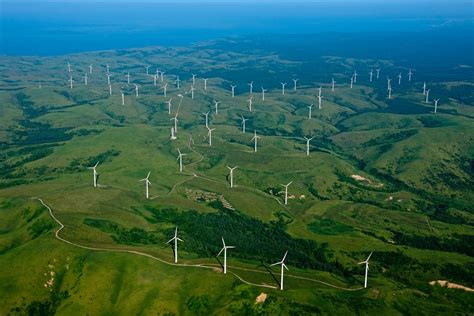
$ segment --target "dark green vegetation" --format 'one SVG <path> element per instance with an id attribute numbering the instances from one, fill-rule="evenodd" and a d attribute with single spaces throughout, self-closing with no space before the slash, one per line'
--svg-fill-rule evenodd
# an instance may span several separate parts
<path id="1" fill-rule="evenodd" d="M 379 61 L 330 57 L 292 58 L 263 50 L 242 52 L 234 44 L 220 41 L 189 48 L 152 48 L 91 53 L 51 58 L 1 57 L 0 107 L 0 314 L 62 315 L 107 314 L 223 314 L 260 315 L 293 314 L 449 314 L 474 312 L 472 292 L 429 285 L 430 281 L 445 280 L 473 289 L 474 201 L 474 82 L 429 82 L 432 98 L 441 98 L 436 116 L 420 92 L 424 73 L 416 72 L 412 83 L 394 84 L 394 100 L 386 100 L 386 76 L 396 77 L 400 71 L 406 76 L 407 66 L 396 61 Z M 172 237 L 176 225 L 183 242 L 179 244 L 179 262 L 189 266 L 179 268 L 135 253 L 143 253 L 170 262 L 173 258 L 172 248 L 164 243 Z M 163 97 L 161 79 L 155 88 L 152 77 L 145 75 L 145 65 L 160 65 L 168 85 L 168 98 Z M 288 249 L 288 271 L 285 278 L 285 292 L 267 287 L 278 287 L 279 269 L 268 265 L 279 260 Z M 223 276 L 220 267 L 221 236 L 236 249 L 229 249 L 229 274 Z M 185 97 L 179 110 L 178 140 L 169 141 L 170 118 L 177 112 L 180 92 Z M 53 233 L 59 226 L 34 197 L 41 197 L 65 226 L 59 235 L 70 243 L 57 240 Z M 363 283 L 363 266 L 356 264 L 372 253 L 368 290 L 357 290 Z M 317 101 L 318 86 L 323 85 L 323 108 L 314 107 L 311 121 L 306 106 Z M 203 114 L 209 110 L 214 144 L 209 148 Z M 370 84 L 366 75 L 370 68 L 382 68 L 381 79 Z M 247 110 L 248 82 L 254 81 L 253 113 Z M 142 179 L 151 171 L 150 200 L 145 200 Z M 281 184 L 291 181 L 289 205 L 284 207 Z M 92 171 L 85 168 L 98 163 L 98 188 L 92 188 Z M 110 64 L 113 95 L 109 96 L 104 64 Z M 192 72 L 198 72 L 194 101 L 189 97 Z M 356 68 L 360 76 L 354 89 L 348 89 L 349 76 Z M 73 65 L 74 90 L 68 87 L 67 61 Z M 126 85 L 126 72 L 141 87 L 138 99 L 132 85 Z M 235 166 L 235 188 L 230 189 L 227 166 Z M 177 149 L 184 153 L 184 173 L 178 173 Z M 92 62 L 94 70 L 86 87 L 81 78 Z M 260 137 L 258 152 L 253 154 L 252 134 L 255 129 Z M 304 136 L 312 136 L 310 157 L 306 157 Z M 247 117 L 247 134 L 241 134 L 240 115 Z M 254 304 L 261 291 L 269 295 L 263 303 Z M 291 78 L 300 77 L 298 91 L 293 92 Z M 339 84 L 332 94 L 329 83 L 333 75 Z M 259 94 L 261 84 L 268 89 L 264 103 Z M 231 98 L 229 84 L 237 84 L 236 98 Z M 281 94 L 279 82 L 288 82 L 286 95 Z M 180 90 L 173 84 L 177 73 L 182 81 Z M 214 100 L 221 101 L 218 114 L 213 113 Z M 164 102 L 172 97 L 171 117 Z M 120 88 L 125 92 L 125 106 L 121 106 Z M 204 91 L 202 78 L 209 77 L 208 89 Z"/>

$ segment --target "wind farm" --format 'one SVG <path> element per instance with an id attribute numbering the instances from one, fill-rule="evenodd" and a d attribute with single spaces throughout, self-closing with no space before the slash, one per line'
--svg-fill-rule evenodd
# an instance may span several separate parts
<path id="1" fill-rule="evenodd" d="M 50 314 L 151 314 L 157 311 L 171 315 L 228 314 L 355 314 L 460 313 L 472 311 L 473 223 L 474 87 L 468 66 L 448 65 L 433 73 L 423 63 L 396 58 L 314 55 L 309 42 L 297 53 L 281 49 L 280 39 L 241 38 L 206 41 L 194 46 L 155 46 L 79 53 L 48 57 L 0 56 L 3 74 L 0 80 L 2 104 L 0 206 L 0 314 L 31 314 L 44 309 Z M 445 280 L 457 288 L 429 284 Z"/>

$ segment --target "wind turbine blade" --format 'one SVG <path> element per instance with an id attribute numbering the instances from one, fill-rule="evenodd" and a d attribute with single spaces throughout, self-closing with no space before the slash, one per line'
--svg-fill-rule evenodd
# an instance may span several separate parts
<path id="1" fill-rule="evenodd" d="M 360 265 L 361 264 L 365 264 L 367 262 L 365 261 L 357 263 Z"/>
<path id="2" fill-rule="evenodd" d="M 98 165 L 100 161 L 98 161 L 94 166 L 95 169 Z"/>
<path id="3" fill-rule="evenodd" d="M 174 237 L 170 239 L 167 243 L 167 244 L 173 241 L 175 238 Z"/>
<path id="4" fill-rule="evenodd" d="M 226 246 L 226 248 L 230 249 L 237 248 L 235 246 Z"/>
<path id="5" fill-rule="evenodd" d="M 286 251 L 282 260 L 283 263 L 284 261 L 285 260 L 288 253 L 288 251 Z"/>
<path id="6" fill-rule="evenodd" d="M 283 262 L 282 265 L 285 269 L 289 271 L 289 269 Z"/>
<path id="7" fill-rule="evenodd" d="M 221 251 L 215 256 L 218 256 L 224 251 L 225 247 L 221 249 Z"/>
<path id="8" fill-rule="evenodd" d="M 371 252 L 366 260 L 368 262 L 370 258 L 373 253 L 374 252 Z"/>
<path id="9" fill-rule="evenodd" d="M 224 239 L 222 236 L 221 239 L 222 237 L 222 242 L 225 249 L 226 244 L 225 246 L 225 243 Z"/>
<path id="10" fill-rule="evenodd" d="M 271 264 L 270 267 L 273 266 L 278 265 L 283 263 L 281 262 L 276 262 L 278 263 Z"/>
<path id="11" fill-rule="evenodd" d="M 177 240 L 183 242 L 183 240 L 177 237 L 176 238 Z"/>

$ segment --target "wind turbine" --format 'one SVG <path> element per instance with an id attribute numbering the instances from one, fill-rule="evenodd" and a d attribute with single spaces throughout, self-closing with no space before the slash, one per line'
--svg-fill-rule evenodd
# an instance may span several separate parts
<path id="1" fill-rule="evenodd" d="M 223 266 L 224 274 L 228 273 L 227 272 L 227 249 L 231 249 L 236 247 L 234 246 L 226 246 L 223 236 L 222 239 L 223 247 L 217 255 L 218 257 L 223 251 L 224 255 L 224 262 Z"/>
<path id="2" fill-rule="evenodd" d="M 402 76 L 401 71 L 398 76 L 398 85 L 402 84 L 401 83 Z"/>
<path id="3" fill-rule="evenodd" d="M 249 99 L 247 101 L 249 104 L 249 111 L 252 112 L 252 106 L 253 96 L 251 95 Z"/>
<path id="4" fill-rule="evenodd" d="M 167 95 L 167 89 L 168 83 L 165 83 L 163 86 L 163 95 L 166 99 Z"/>
<path id="5" fill-rule="evenodd" d="M 288 201 L 288 189 L 289 185 L 291 185 L 293 181 L 290 181 L 289 183 L 285 185 L 284 184 L 280 184 L 284 187 L 285 187 L 285 193 L 284 204 L 287 205 Z"/>
<path id="6" fill-rule="evenodd" d="M 204 89 L 206 92 L 207 88 L 207 84 L 208 78 L 204 78 L 203 81 L 204 79 Z"/>
<path id="7" fill-rule="evenodd" d="M 183 170 L 183 168 L 182 157 L 188 154 L 185 154 L 181 153 L 180 149 L 178 149 L 178 153 L 179 153 L 177 160 L 179 160 L 179 164 L 180 172 L 184 171 Z"/>
<path id="8" fill-rule="evenodd" d="M 354 88 L 353 87 L 354 81 L 354 77 L 353 75 L 350 79 L 350 89 Z"/>
<path id="9" fill-rule="evenodd" d="M 235 88 L 238 86 L 235 85 L 231 85 L 232 98 L 234 98 L 235 94 Z"/>
<path id="10" fill-rule="evenodd" d="M 107 78 L 107 84 L 110 85 L 111 84 L 110 81 L 111 74 L 108 73 L 106 74 Z"/>
<path id="11" fill-rule="evenodd" d="M 177 228 L 176 226 L 174 237 L 170 239 L 167 243 L 168 244 L 173 241 L 174 241 L 174 262 L 177 263 L 178 257 L 178 251 L 177 247 L 178 241 L 184 242 L 183 241 L 183 240 L 177 237 Z"/>
<path id="12" fill-rule="evenodd" d="M 150 66 L 145 66 L 146 71 L 146 75 L 149 75 L 149 70 Z"/>
<path id="13" fill-rule="evenodd" d="M 229 169 L 230 173 L 230 187 L 233 188 L 233 173 L 236 168 L 238 168 L 238 166 L 232 167 L 232 168 L 228 166 L 226 167 Z"/>
<path id="14" fill-rule="evenodd" d="M 216 116 L 218 113 L 218 107 L 219 103 L 222 103 L 219 101 L 215 101 L 214 99 L 215 111 Z"/>
<path id="15" fill-rule="evenodd" d="M 160 74 L 160 79 L 163 84 L 164 81 L 164 76 L 165 72 L 163 70 Z"/>
<path id="16" fill-rule="evenodd" d="M 369 265 L 369 260 L 373 252 L 371 252 L 365 261 L 358 263 L 359 265 L 361 264 L 365 264 L 365 275 L 364 284 L 364 288 L 367 288 L 368 275 Z"/>
<path id="17" fill-rule="evenodd" d="M 262 137 L 258 136 L 257 137 L 256 131 L 255 129 L 254 134 L 254 135 L 252 139 L 250 140 L 254 141 L 254 152 L 257 152 L 257 147 L 258 139 Z"/>
<path id="18" fill-rule="evenodd" d="M 392 78 L 391 80 L 387 75 L 387 89 L 390 89 L 391 87 L 391 82 Z"/>
<path id="19" fill-rule="evenodd" d="M 429 99 L 429 95 L 430 89 L 428 89 L 427 88 L 426 93 L 425 103 L 428 103 Z"/>
<path id="20" fill-rule="evenodd" d="M 125 104 L 124 100 L 125 101 L 124 95 L 125 96 L 123 91 L 121 89 L 121 95 L 122 105 L 126 105 Z"/>
<path id="21" fill-rule="evenodd" d="M 434 113 L 438 113 L 437 112 L 438 103 L 439 99 L 435 99 L 433 100 L 434 102 Z"/>
<path id="22" fill-rule="evenodd" d="M 167 101 L 166 102 L 168 106 L 168 113 L 170 116 L 171 112 L 171 106 L 172 98 L 171 98 Z"/>
<path id="23" fill-rule="evenodd" d="M 178 113 L 176 113 L 176 114 L 173 118 L 169 119 L 174 121 L 174 131 L 176 135 L 177 133 L 177 126 L 178 118 L 177 120 Z"/>
<path id="24" fill-rule="evenodd" d="M 146 199 L 149 199 L 149 185 L 151 185 L 151 182 L 149 180 L 150 172 L 148 172 L 147 177 L 138 181 L 143 182 L 145 182 L 145 195 Z"/>
<path id="25" fill-rule="evenodd" d="M 261 86 L 262 96 L 262 101 L 265 101 L 265 93 L 267 90 L 262 87 Z"/>
<path id="26" fill-rule="evenodd" d="M 335 90 L 335 84 L 336 82 L 334 78 L 332 78 L 332 80 L 331 85 L 332 83 L 331 91 L 334 92 Z"/>
<path id="27" fill-rule="evenodd" d="M 190 90 L 191 92 L 191 98 L 194 99 L 194 92 L 195 90 L 194 85 L 192 85 Z"/>
<path id="28" fill-rule="evenodd" d="M 107 86 L 109 87 L 109 96 L 112 96 L 112 85 Z"/>
<path id="29" fill-rule="evenodd" d="M 281 265 L 280 285 L 280 290 L 283 290 L 284 272 L 284 269 L 289 270 L 287 266 L 286 266 L 284 262 L 286 258 L 288 251 L 286 251 L 281 261 L 278 262 L 271 265 L 269 266 Z"/>
<path id="30" fill-rule="evenodd" d="M 392 89 L 390 86 L 388 89 L 388 98 L 390 101 L 391 97 Z"/>
<path id="31" fill-rule="evenodd" d="M 71 75 L 69 81 L 70 85 L 70 89 L 73 89 L 73 82 L 74 82 L 72 77 Z"/>
<path id="32" fill-rule="evenodd" d="M 308 117 L 308 119 L 311 119 L 312 117 L 312 110 L 313 104 L 309 104 L 311 105 L 307 106 L 309 110 Z"/>
<path id="33" fill-rule="evenodd" d="M 252 81 L 248 84 L 249 86 L 249 93 L 252 94 L 253 92 L 253 81 Z"/>
<path id="34" fill-rule="evenodd" d="M 372 82 L 373 80 L 373 70 L 371 69 L 369 73 L 369 81 Z"/>
<path id="35" fill-rule="evenodd" d="M 209 112 L 209 111 L 205 113 L 201 113 L 205 116 L 205 124 L 206 128 L 209 128 L 208 120 Z"/>
<path id="36" fill-rule="evenodd" d="M 110 72 L 109 73 L 110 68 L 108 64 L 106 64 L 106 73 L 109 74 Z"/>
<path id="37" fill-rule="evenodd" d="M 97 177 L 98 173 L 97 173 L 96 169 L 99 163 L 99 161 L 92 167 L 88 167 L 87 169 L 93 170 L 93 186 L 96 187 L 97 187 Z"/>
<path id="38" fill-rule="evenodd" d="M 379 79 L 379 77 L 381 69 L 379 68 L 377 69 L 376 70 L 376 79 Z"/>
<path id="39" fill-rule="evenodd" d="M 177 78 L 175 81 L 176 86 L 179 91 L 180 88 L 180 79 L 178 75 Z"/>
<path id="40" fill-rule="evenodd" d="M 177 139 L 176 138 L 174 130 L 174 127 L 171 127 L 171 135 L 170 139 L 173 140 Z"/>
<path id="41" fill-rule="evenodd" d="M 127 84 L 130 84 L 130 75 L 128 71 L 127 74 L 125 77 L 127 77 Z"/>
<path id="42" fill-rule="evenodd" d="M 71 73 L 72 72 L 71 65 L 69 62 L 67 64 L 68 72 Z"/>
<path id="43" fill-rule="evenodd" d="M 323 96 L 319 95 L 318 96 L 318 109 L 321 109 L 322 107 L 322 100 Z"/>
<path id="44" fill-rule="evenodd" d="M 139 95 L 139 85 L 138 84 L 134 84 L 135 88 L 135 93 L 137 98 Z"/>
<path id="45" fill-rule="evenodd" d="M 88 77 L 86 72 L 84 75 L 84 83 L 87 87 L 88 83 Z"/>
<path id="46" fill-rule="evenodd" d="M 153 74 L 154 86 L 157 86 L 157 82 L 158 76 L 156 73 L 154 76 Z"/>
<path id="47" fill-rule="evenodd" d="M 212 131 L 216 130 L 214 129 L 216 128 L 212 128 L 212 129 L 208 127 L 208 131 L 209 143 L 210 148 L 212 145 Z"/>
<path id="48" fill-rule="evenodd" d="M 408 74 L 408 81 L 411 82 L 412 77 L 413 73 L 411 68 L 410 67 Z"/>
<path id="49" fill-rule="evenodd" d="M 192 74 L 192 80 L 193 85 L 194 87 L 195 83 L 196 74 Z"/>
<path id="50" fill-rule="evenodd" d="M 241 117 L 242 121 L 241 125 L 242 123 L 242 133 L 245 133 L 246 131 L 246 121 L 249 119 L 245 119 L 242 115 Z"/>
<path id="51" fill-rule="evenodd" d="M 295 83 L 294 84 L 293 90 L 296 91 L 297 89 L 297 83 L 299 79 L 293 79 L 291 80 Z"/>
<path id="52" fill-rule="evenodd" d="M 321 85 L 318 89 L 318 96 L 321 96 L 322 94 L 322 87 Z"/>
<path id="53" fill-rule="evenodd" d="M 426 93 L 426 90 L 427 86 L 425 81 L 423 84 L 423 95 L 427 94 Z"/>
<path id="54" fill-rule="evenodd" d="M 281 83 L 282 89 L 282 95 L 286 94 L 285 93 L 285 87 L 287 83 Z"/>
<path id="55" fill-rule="evenodd" d="M 309 156 L 310 150 L 310 142 L 313 138 L 314 140 L 314 137 L 308 138 L 305 135 L 304 139 L 306 140 L 306 156 Z"/>
<path id="56" fill-rule="evenodd" d="M 357 82 L 357 78 L 358 74 L 356 70 L 354 70 L 353 76 L 354 80 L 354 84 L 358 83 Z"/>
<path id="57" fill-rule="evenodd" d="M 89 72 L 91 75 L 93 71 L 93 67 L 91 63 L 89 66 Z"/>

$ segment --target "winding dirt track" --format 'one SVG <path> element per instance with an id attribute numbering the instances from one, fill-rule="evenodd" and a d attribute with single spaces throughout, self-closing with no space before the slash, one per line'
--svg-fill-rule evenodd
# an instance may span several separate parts
<path id="1" fill-rule="evenodd" d="M 69 245 L 80 248 L 89 250 L 128 253 L 147 257 L 160 262 L 171 266 L 192 268 L 215 269 L 219 265 L 206 264 L 196 264 L 178 263 L 170 262 L 146 253 L 133 250 L 105 248 L 101 247 L 95 247 L 82 245 L 65 239 L 59 234 L 65 226 L 54 214 L 52 208 L 48 205 L 40 198 L 35 198 L 46 208 L 47 208 L 52 219 L 57 222 L 60 227 L 55 232 L 55 237 L 59 240 Z M 231 274 L 242 282 L 252 286 L 276 289 L 279 287 L 265 284 L 259 284 L 250 282 L 244 279 L 236 273 L 229 270 L 230 269 L 246 271 L 257 273 L 267 273 L 267 272 L 251 269 L 243 268 L 232 266 L 228 266 L 228 271 Z M 353 291 L 362 290 L 362 287 L 353 289 L 348 288 L 344 288 L 315 279 L 288 274 L 284 277 L 299 279 L 319 283 L 334 288 L 347 291 Z"/>

